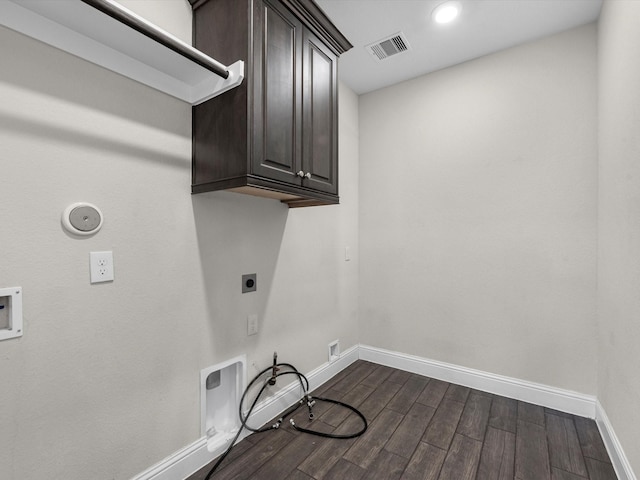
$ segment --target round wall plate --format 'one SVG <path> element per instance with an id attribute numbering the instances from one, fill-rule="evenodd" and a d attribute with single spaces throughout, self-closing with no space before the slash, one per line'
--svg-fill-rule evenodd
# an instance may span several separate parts
<path id="1" fill-rule="evenodd" d="M 70 204 L 64 211 L 62 217 L 62 224 L 66 230 L 75 235 L 81 235 L 85 236 L 94 234 L 98 232 L 102 226 L 103 222 L 103 218 L 102 213 L 99 208 L 92 204 L 83 202 Z"/>

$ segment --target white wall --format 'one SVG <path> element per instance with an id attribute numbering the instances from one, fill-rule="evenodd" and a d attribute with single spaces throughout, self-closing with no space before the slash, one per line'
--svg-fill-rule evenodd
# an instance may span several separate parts
<path id="1" fill-rule="evenodd" d="M 0 27 L 0 244 L 4 253 L 0 266 L 0 287 L 23 286 L 25 336 L 0 343 L 0 479 L 126 479 L 200 438 L 199 369 L 247 353 L 250 375 L 271 362 L 272 353 L 308 372 L 327 361 L 327 344 L 339 337 L 343 350 L 357 343 L 357 300 L 358 99 L 346 86 L 340 88 L 341 205 L 291 210 L 278 202 L 230 193 L 190 194 L 191 154 L 191 114 L 189 105 Z M 94 202 L 104 211 L 105 225 L 96 236 L 80 239 L 66 234 L 59 221 L 65 206 L 78 201 Z M 122 2 L 188 41 L 192 24 L 184 0 L 162 1 L 155 14 L 147 2 Z M 89 251 L 113 250 L 116 280 L 110 284 L 89 285 Z M 258 273 L 258 293 L 241 295 L 241 274 Z M 257 336 L 246 336 L 246 316 L 258 312 L 261 330 Z M 355 249 L 352 262 L 344 262 L 344 246 Z"/>
<path id="2" fill-rule="evenodd" d="M 360 311 L 361 343 L 590 394 L 596 393 L 596 211 L 597 189 L 596 95 L 596 26 L 589 25 L 472 61 L 360 97 L 360 234 L 361 242 Z"/>
<path id="3" fill-rule="evenodd" d="M 640 30 L 637 25 L 640 14 L 640 1 L 605 0 L 599 24 L 599 258 L 598 266 L 599 335 L 600 359 L 598 396 L 635 472 L 640 472 L 640 375 L 640 356 L 638 352 L 640 341 L 640 193 L 640 63 Z"/>
<path id="4" fill-rule="evenodd" d="M 191 108 L 174 99 L 0 27 L 0 245 L 5 255 L 0 263 L 0 287 L 23 286 L 25 333 L 21 339 L 0 342 L 0 478 L 127 479 L 200 437 L 198 370 L 245 352 L 250 374 L 270 361 L 273 350 L 306 372 L 326 362 L 326 344 L 339 337 L 343 350 L 359 342 L 599 396 L 635 470 L 640 470 L 638 357 L 640 290 L 636 188 L 639 128 L 640 37 L 633 19 L 640 15 L 638 1 L 606 0 L 598 31 L 591 25 L 499 53 L 360 97 L 341 84 L 340 113 L 341 206 L 289 210 L 277 202 L 228 193 L 190 194 Z M 192 33 L 187 1 L 120 0 L 125 5 L 189 42 Z M 100 234 L 83 240 L 66 234 L 59 223 L 62 210 L 73 201 L 92 201 L 101 207 L 107 220 Z M 114 251 L 116 279 L 113 284 L 89 285 L 88 251 Z M 259 292 L 240 295 L 240 275 L 257 271 Z M 246 337 L 246 315 L 260 314 L 260 334 Z M 352 262 L 344 262 L 345 246 L 351 247 Z"/>

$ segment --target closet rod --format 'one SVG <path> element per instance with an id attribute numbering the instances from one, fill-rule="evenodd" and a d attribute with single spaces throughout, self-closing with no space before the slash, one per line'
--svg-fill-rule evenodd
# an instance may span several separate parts
<path id="1" fill-rule="evenodd" d="M 116 20 L 126 25 L 142 34 L 163 45 L 173 51 L 225 79 L 229 78 L 229 72 L 228 67 L 165 32 L 125 9 L 118 4 L 111 0 L 80 0 L 84 3 L 93 7 Z"/>

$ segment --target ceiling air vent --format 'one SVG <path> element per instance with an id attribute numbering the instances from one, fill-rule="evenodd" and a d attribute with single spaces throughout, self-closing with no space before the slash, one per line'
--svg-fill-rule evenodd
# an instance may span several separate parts
<path id="1" fill-rule="evenodd" d="M 403 34 L 400 32 L 393 35 L 373 43 L 365 47 L 376 60 L 381 61 L 387 58 L 404 52 L 409 50 L 409 45 Z"/>

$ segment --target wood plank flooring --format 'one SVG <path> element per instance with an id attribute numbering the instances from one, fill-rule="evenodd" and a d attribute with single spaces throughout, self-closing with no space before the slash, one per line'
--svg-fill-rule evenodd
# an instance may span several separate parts
<path id="1" fill-rule="evenodd" d="M 297 432 L 286 423 L 280 429 L 250 436 L 237 445 L 212 478 L 216 480 L 247 479 L 284 480 L 616 480 L 616 476 L 594 421 L 514 400 L 363 361 L 357 361 L 312 394 L 343 401 L 357 407 L 369 421 L 368 431 L 359 438 L 346 440 L 329 439 Z M 359 430 L 361 423 L 357 417 L 340 406 L 317 401 L 314 421 L 307 420 L 308 410 L 301 408 L 293 417 L 296 424 L 321 431 L 345 434 Z M 185 480 L 203 480 L 210 469 L 210 464 Z"/>

